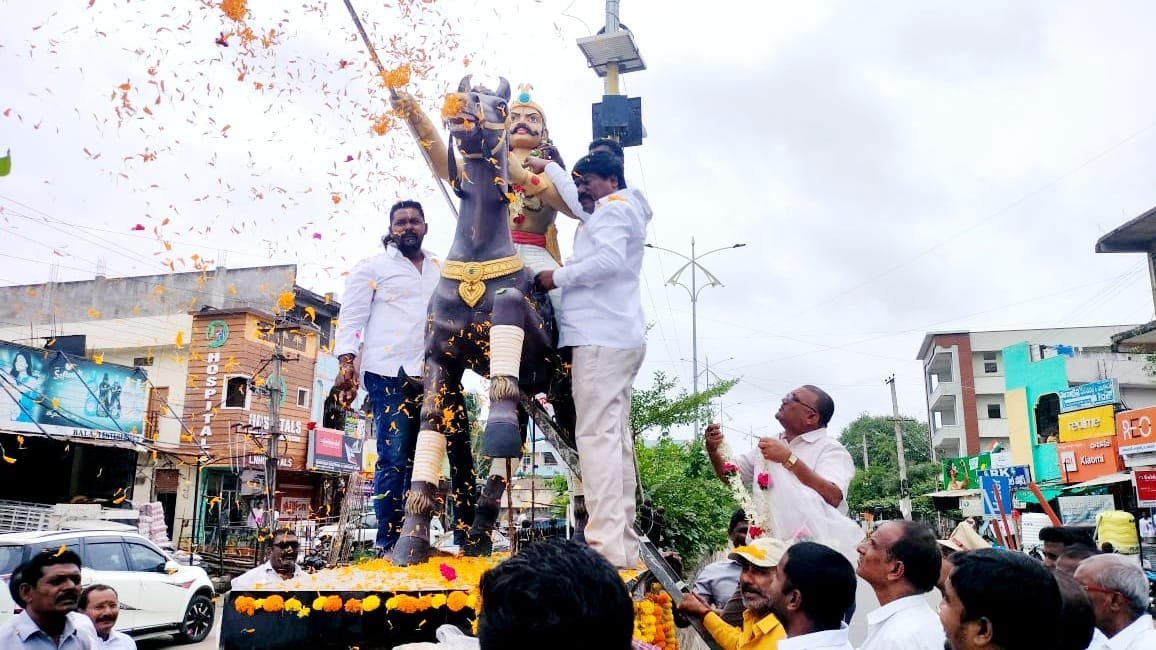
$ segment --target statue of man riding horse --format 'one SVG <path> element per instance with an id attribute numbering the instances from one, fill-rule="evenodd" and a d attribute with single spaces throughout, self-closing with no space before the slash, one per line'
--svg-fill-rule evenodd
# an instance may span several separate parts
<path id="1" fill-rule="evenodd" d="M 405 519 L 393 559 L 398 566 L 423 562 L 429 558 L 429 529 L 448 433 L 464 421 L 463 372 L 468 369 L 490 378 L 490 407 L 483 440 L 483 453 L 496 461 L 480 496 L 474 520 L 462 549 L 468 555 L 488 555 L 492 550 L 491 534 L 499 513 L 500 500 L 509 482 L 509 459 L 520 459 L 527 414 L 519 406 L 522 394 L 546 393 L 554 406 L 560 429 L 572 435 L 574 414 L 566 384 L 566 364 L 556 348 L 557 336 L 551 303 L 545 292 L 534 289 L 532 272 L 516 252 L 511 232 L 509 204 L 519 199 L 512 191 L 507 123 L 510 94 L 509 82 L 502 78 L 496 91 L 472 86 L 468 76 L 448 99 L 443 114 L 451 136 L 446 151 L 429 151 L 440 176 L 443 172 L 461 202 L 454 241 L 443 265 L 440 281 L 429 306 L 426 334 L 423 404 Z M 440 141 L 411 98 L 402 95 L 394 106 L 413 123 L 424 141 Z"/>

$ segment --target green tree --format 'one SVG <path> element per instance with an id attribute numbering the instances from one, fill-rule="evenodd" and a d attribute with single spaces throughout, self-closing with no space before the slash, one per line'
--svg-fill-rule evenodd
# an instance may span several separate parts
<path id="1" fill-rule="evenodd" d="M 715 475 L 704 448 L 700 431 L 691 441 L 679 441 L 670 437 L 669 430 L 674 425 L 711 421 L 711 400 L 727 393 L 736 384 L 736 380 L 723 381 L 696 395 L 680 389 L 675 380 L 657 371 L 649 388 L 633 390 L 630 427 L 634 436 L 642 486 L 657 508 L 661 509 L 666 535 L 689 566 L 695 563 L 709 551 L 723 547 L 726 542 L 726 528 L 735 505 L 728 488 Z M 657 429 L 659 434 L 656 440 L 647 441 L 644 435 Z"/>
<path id="2" fill-rule="evenodd" d="M 637 438 L 652 429 L 657 428 L 660 433 L 668 433 L 671 426 L 709 422 L 712 414 L 711 401 L 727 393 L 737 383 L 736 379 L 724 380 L 699 393 L 691 393 L 685 390 L 677 390 L 677 382 L 661 371 L 654 374 L 652 387 L 644 389 L 634 389 L 631 398 L 631 409 L 630 426 L 633 435 Z M 702 432 L 695 431 L 696 438 L 700 436 Z"/>
<path id="3" fill-rule="evenodd" d="M 661 509 L 665 534 L 671 541 L 673 548 L 682 556 L 689 567 L 709 552 L 723 547 L 726 543 L 726 530 L 730 517 L 736 506 L 728 488 L 716 477 L 700 437 L 686 441 L 675 440 L 664 433 L 657 440 L 645 445 L 637 445 L 636 450 L 643 487 L 656 506 Z"/>
<path id="4" fill-rule="evenodd" d="M 872 512 L 878 507 L 886 518 L 894 518 L 900 516 L 899 503 L 900 482 L 893 419 L 888 416 L 872 416 L 863 414 L 847 426 L 840 436 L 840 440 L 851 454 L 858 469 L 848 491 L 847 500 L 851 512 Z M 939 489 L 941 471 L 939 464 L 931 461 L 927 427 L 925 423 L 900 416 L 908 474 L 909 492 L 912 499 L 913 512 L 927 517 L 935 512 L 931 499 L 922 495 Z M 863 470 L 864 436 L 870 468 Z"/>

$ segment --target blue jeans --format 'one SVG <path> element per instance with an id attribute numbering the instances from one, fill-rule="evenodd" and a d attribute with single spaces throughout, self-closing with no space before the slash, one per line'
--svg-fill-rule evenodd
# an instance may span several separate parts
<path id="1" fill-rule="evenodd" d="M 369 372 L 365 372 L 364 383 L 371 402 L 373 423 L 376 431 L 378 459 L 376 464 L 373 502 L 378 524 L 375 546 L 385 550 L 392 549 L 399 537 L 404 516 L 404 496 L 410 485 L 417 435 L 419 430 L 422 387 L 420 378 L 409 377 L 399 368 L 398 377 L 385 377 Z"/>

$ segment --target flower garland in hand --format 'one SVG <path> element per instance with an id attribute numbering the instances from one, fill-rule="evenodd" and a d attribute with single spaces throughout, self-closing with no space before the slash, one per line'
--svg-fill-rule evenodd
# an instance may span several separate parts
<path id="1" fill-rule="evenodd" d="M 757 507 L 751 493 L 743 482 L 737 465 L 729 459 L 734 457 L 725 439 L 719 446 L 719 453 L 727 460 L 723 466 L 723 471 L 734 498 L 746 515 L 750 527 L 748 534 L 750 538 L 755 539 L 770 531 L 769 498 L 760 499 L 762 508 Z M 756 480 L 761 487 L 765 484 L 769 489 L 770 483 L 770 477 L 768 472 L 758 473 Z M 761 493 L 769 497 L 768 491 L 764 488 Z"/>

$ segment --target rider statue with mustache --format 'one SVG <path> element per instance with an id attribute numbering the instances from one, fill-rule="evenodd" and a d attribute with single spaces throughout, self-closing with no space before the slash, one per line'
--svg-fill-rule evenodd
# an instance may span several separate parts
<path id="1" fill-rule="evenodd" d="M 555 270 L 561 267 L 561 256 L 557 240 L 556 217 L 559 212 L 571 217 L 575 217 L 546 174 L 534 174 L 523 166 L 527 157 L 540 157 L 563 165 L 559 154 L 549 139 L 544 111 L 531 97 L 532 86 L 523 84 L 509 105 L 507 121 L 509 149 L 508 179 L 514 199 L 510 203 L 510 223 L 515 248 L 533 274 L 546 270 Z M 400 97 L 395 102 L 396 111 L 415 126 L 422 145 L 429 153 L 439 178 L 449 180 L 447 151 L 440 133 L 411 96 L 399 92 Z M 560 307 L 559 290 L 549 292 L 555 311 Z"/>

